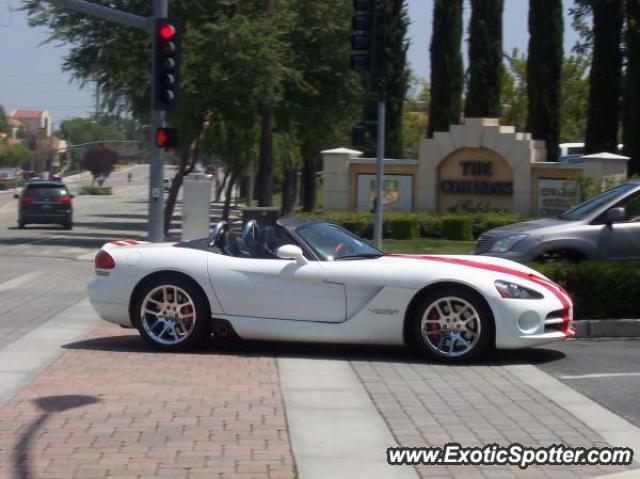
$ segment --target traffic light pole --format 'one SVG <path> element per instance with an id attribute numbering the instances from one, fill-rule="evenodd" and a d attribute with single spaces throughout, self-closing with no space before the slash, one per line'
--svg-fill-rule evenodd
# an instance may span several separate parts
<path id="1" fill-rule="evenodd" d="M 155 133 L 158 128 L 163 126 L 165 116 L 164 111 L 154 109 L 152 94 L 150 117 L 150 132 L 149 145 L 150 157 L 148 237 L 150 241 L 156 242 L 164 240 L 163 187 L 164 170 L 162 149 L 157 147 L 155 141 Z M 168 0 L 153 0 L 153 17 L 144 17 L 82 0 L 43 0 L 56 6 L 103 19 L 115 23 L 141 29 L 153 36 L 157 17 L 167 17 L 168 11 Z"/>
<path id="2" fill-rule="evenodd" d="M 377 112 L 378 112 L 376 160 L 376 194 L 374 232 L 375 245 L 378 249 L 382 249 L 383 211 L 384 187 L 383 189 L 384 166 L 385 146 L 385 130 L 386 106 L 384 96 L 381 96 L 378 102 Z"/>
<path id="3" fill-rule="evenodd" d="M 157 129 L 164 126 L 165 112 L 154 108 L 154 96 L 152 92 L 150 103 L 150 127 L 149 148 L 150 156 L 148 230 L 148 239 L 152 242 L 158 242 L 164 240 L 164 196 L 163 191 L 164 165 L 163 150 L 156 145 L 155 137 Z M 168 16 L 168 0 L 153 0 L 153 16 L 163 18 Z M 152 57 L 152 78 L 155 78 L 156 74 L 155 70 L 157 66 L 155 60 L 155 51 Z"/>

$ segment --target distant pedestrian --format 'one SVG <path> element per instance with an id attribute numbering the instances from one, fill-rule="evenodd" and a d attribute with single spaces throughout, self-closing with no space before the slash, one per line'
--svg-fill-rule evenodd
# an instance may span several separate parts
<path id="1" fill-rule="evenodd" d="M 128 183 L 131 183 L 132 179 L 132 173 L 128 173 L 127 175 Z"/>

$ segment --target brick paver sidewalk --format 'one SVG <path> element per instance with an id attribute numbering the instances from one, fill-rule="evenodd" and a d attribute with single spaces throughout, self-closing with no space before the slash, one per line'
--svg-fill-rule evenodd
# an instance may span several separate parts
<path id="1" fill-rule="evenodd" d="M 227 478 L 292 479 L 294 472 L 275 359 L 271 357 L 216 354 L 210 349 L 203 354 L 158 354 L 142 345 L 136 332 L 105 325 L 98 328 L 85 340 L 75 345 L 13 400 L 0 409 L 0 478 L 140 478 L 153 477 L 223 479 Z"/>
<path id="2" fill-rule="evenodd" d="M 403 361 L 377 362 L 356 360 L 352 365 L 400 445 L 408 447 L 434 446 L 441 447 L 447 443 L 459 443 L 464 446 L 483 446 L 494 443 L 503 446 L 516 442 L 531 448 L 562 444 L 574 447 L 604 447 L 609 445 L 603 438 L 586 424 L 533 389 L 501 365 L 477 365 L 451 366 Z M 599 476 L 624 470 L 622 466 L 532 466 L 523 471 L 515 466 L 422 466 L 415 468 L 421 478 L 446 479 L 461 477 L 468 479 L 515 479 L 519 478 L 544 479 L 572 479 Z"/>

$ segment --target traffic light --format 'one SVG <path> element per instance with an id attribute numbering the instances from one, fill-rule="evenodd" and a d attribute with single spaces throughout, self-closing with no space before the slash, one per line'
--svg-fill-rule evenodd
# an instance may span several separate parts
<path id="1" fill-rule="evenodd" d="M 178 132 L 176 128 L 161 127 L 156 130 L 155 139 L 156 146 L 159 148 L 168 149 L 177 147 L 178 143 Z"/>
<path id="2" fill-rule="evenodd" d="M 354 14 L 352 18 L 352 33 L 351 42 L 352 46 L 351 63 L 351 68 L 365 75 L 371 72 L 372 66 L 374 19 L 374 0 L 353 0 Z"/>
<path id="3" fill-rule="evenodd" d="M 179 25 L 175 21 L 164 18 L 157 18 L 155 26 L 153 49 L 154 60 L 152 94 L 153 98 L 153 108 L 157 110 L 173 110 L 177 106 L 179 94 L 179 87 L 181 47 L 181 33 Z"/>

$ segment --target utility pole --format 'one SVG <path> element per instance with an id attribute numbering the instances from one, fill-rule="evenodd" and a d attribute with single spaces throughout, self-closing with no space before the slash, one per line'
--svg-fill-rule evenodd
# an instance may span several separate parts
<path id="1" fill-rule="evenodd" d="M 374 49 L 378 54 L 374 56 L 375 60 L 374 67 L 378 74 L 377 134 L 376 161 L 376 203 L 374 229 L 374 235 L 375 245 L 378 249 L 382 249 L 383 229 L 384 176 L 384 170 L 386 119 L 386 77 L 385 44 L 387 5 L 385 0 L 380 11 L 380 16 L 373 14 L 374 34 Z M 380 41 L 381 45 L 377 45 L 376 41 Z"/>
<path id="2" fill-rule="evenodd" d="M 150 130 L 149 141 L 150 163 L 149 188 L 148 233 L 149 240 L 153 242 L 163 241 L 164 237 L 163 197 L 162 192 L 164 172 L 163 157 L 163 150 L 156 145 L 155 138 L 156 130 L 164 125 L 165 116 L 164 111 L 154 108 L 154 98 L 152 93 L 150 108 Z M 101 5 L 94 4 L 84 0 L 42 0 L 57 6 L 103 19 L 112 22 L 144 30 L 154 39 L 156 19 L 167 17 L 168 11 L 168 0 L 153 0 L 153 17 L 144 17 Z M 155 78 L 155 72 L 156 66 L 152 55 L 152 78 Z M 96 119 L 98 109 L 96 107 Z M 98 102 L 98 92 L 96 98 Z"/>

